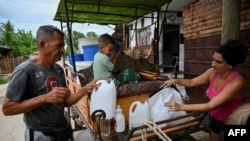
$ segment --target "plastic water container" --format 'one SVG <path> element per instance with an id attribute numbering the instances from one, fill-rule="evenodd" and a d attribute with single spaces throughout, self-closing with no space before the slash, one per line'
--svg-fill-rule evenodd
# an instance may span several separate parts
<path id="1" fill-rule="evenodd" d="M 81 47 L 88 45 L 94 44 L 98 44 L 98 38 L 79 38 L 78 41 L 79 42 L 78 47 L 79 52 L 83 54 L 83 48 Z"/>
<path id="2" fill-rule="evenodd" d="M 97 44 L 91 44 L 89 45 L 83 45 L 82 48 L 84 56 L 84 61 L 93 61 L 94 59 L 95 54 L 99 51 L 99 45 Z M 115 45 L 115 50 L 116 52 L 120 52 L 120 47 L 117 43 L 117 45 Z"/>
<path id="3" fill-rule="evenodd" d="M 82 54 L 74 54 L 75 61 L 84 61 L 84 55 Z M 69 63 L 73 66 L 73 63 L 72 54 L 70 54 L 68 55 L 69 59 Z"/>
<path id="4" fill-rule="evenodd" d="M 145 123 L 150 120 L 150 117 L 149 106 L 146 100 L 144 103 L 143 103 L 139 101 L 136 101 L 132 103 L 129 110 L 129 130 L 130 130 L 135 127 L 143 125 L 143 123 Z"/>
<path id="5" fill-rule="evenodd" d="M 91 45 L 86 45 L 82 46 L 84 55 L 84 61 L 93 61 L 94 59 L 95 54 L 98 52 L 99 48 L 98 44 L 89 44 Z"/>
<path id="6" fill-rule="evenodd" d="M 116 132 L 124 132 L 125 130 L 125 118 L 122 112 L 122 110 L 120 106 L 121 105 L 117 105 L 115 112 L 115 128 L 114 128 Z"/>
<path id="7" fill-rule="evenodd" d="M 99 110 L 103 110 L 106 114 L 106 119 L 111 119 L 115 116 L 116 100 L 116 88 L 114 83 L 114 79 L 113 81 L 112 79 L 110 83 L 107 82 L 107 80 L 99 80 L 96 82 L 97 84 L 101 83 L 100 87 L 96 90 L 97 89 L 94 89 L 91 95 L 90 113 L 92 114 L 94 111 Z"/>

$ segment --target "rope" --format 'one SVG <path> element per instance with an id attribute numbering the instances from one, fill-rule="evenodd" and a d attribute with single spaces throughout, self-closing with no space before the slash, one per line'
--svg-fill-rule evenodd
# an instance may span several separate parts
<path id="1" fill-rule="evenodd" d="M 147 137 L 147 132 L 143 129 L 142 128 L 141 133 L 142 141 L 147 141 L 146 135 Z"/>
<path id="2" fill-rule="evenodd" d="M 155 132 L 154 133 L 164 141 L 172 141 L 158 126 L 154 123 L 151 121 L 146 122 L 148 123 L 143 123 Z"/>
<path id="3" fill-rule="evenodd" d="M 168 141 L 172 141 L 163 130 L 159 127 L 158 126 L 158 125 L 151 121 L 147 121 L 150 123 L 156 128 L 157 128 L 157 129 L 167 140 Z"/>

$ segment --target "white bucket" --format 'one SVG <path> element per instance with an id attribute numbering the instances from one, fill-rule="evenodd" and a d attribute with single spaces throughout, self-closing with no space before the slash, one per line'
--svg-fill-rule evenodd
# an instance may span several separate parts
<path id="1" fill-rule="evenodd" d="M 79 53 L 84 54 L 84 52 L 82 48 L 83 46 L 88 45 L 94 44 L 98 44 L 98 38 L 79 38 L 78 40 L 79 44 L 78 45 L 78 49 Z"/>
<path id="2" fill-rule="evenodd" d="M 136 101 L 132 103 L 129 110 L 129 130 L 130 130 L 135 127 L 143 125 L 143 123 L 145 123 L 150 120 L 149 107 L 147 101 L 144 102 L 144 105 L 143 103 L 139 101 Z"/>
<path id="3" fill-rule="evenodd" d="M 98 80 L 96 84 L 101 83 L 100 87 L 96 90 L 97 89 L 94 89 L 91 95 L 90 113 L 92 114 L 94 111 L 99 110 L 103 110 L 106 114 L 106 119 L 111 119 L 115 116 L 116 100 L 116 88 L 113 80 L 112 79 L 110 83 L 107 82 L 107 80 Z"/>

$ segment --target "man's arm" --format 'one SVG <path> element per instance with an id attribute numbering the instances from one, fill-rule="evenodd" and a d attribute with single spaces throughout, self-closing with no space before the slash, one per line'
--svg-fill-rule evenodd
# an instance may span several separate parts
<path id="1" fill-rule="evenodd" d="M 65 100 L 68 96 L 69 97 L 70 92 L 68 88 L 62 87 L 55 87 L 53 90 L 46 94 L 42 94 L 36 97 L 29 99 L 21 101 L 14 101 L 10 99 L 7 96 L 5 99 L 2 107 L 2 111 L 4 115 L 14 115 L 23 113 L 28 112 L 44 104 L 48 103 L 52 103 L 65 102 Z"/>
<path id="2" fill-rule="evenodd" d="M 96 84 L 96 82 L 99 80 L 94 80 L 90 82 L 84 86 L 79 90 L 78 91 L 77 93 L 73 94 L 72 94 L 66 99 L 65 104 L 66 106 L 70 106 L 74 104 L 78 101 L 84 96 L 92 92 L 94 88 L 99 89 L 97 88 L 101 85 L 100 84 Z"/>
<path id="3" fill-rule="evenodd" d="M 45 103 L 46 103 L 45 98 L 45 96 L 43 95 L 39 95 L 41 96 L 38 96 L 34 98 L 18 102 L 12 100 L 6 97 L 3 104 L 2 109 L 3 114 L 7 116 L 8 115 L 14 115 L 24 113 L 32 110 L 36 108 Z"/>

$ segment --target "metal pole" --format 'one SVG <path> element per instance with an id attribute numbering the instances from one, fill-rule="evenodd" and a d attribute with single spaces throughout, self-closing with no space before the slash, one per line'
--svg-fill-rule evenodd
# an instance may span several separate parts
<path id="1" fill-rule="evenodd" d="M 76 78 L 76 70 L 75 59 L 74 55 L 73 44 L 71 34 L 71 29 L 69 25 L 69 22 L 67 10 L 66 0 L 63 0 L 65 15 L 67 27 L 68 33 L 70 44 L 69 46 L 71 50 L 72 55 L 73 69 L 74 72 L 73 77 Z M 71 120 L 71 108 L 69 107 L 67 109 L 68 111 L 68 115 L 69 123 L 72 129 Z M 74 137 L 72 136 L 70 140 L 73 141 L 74 141 Z"/>
<path id="2" fill-rule="evenodd" d="M 66 22 L 68 33 L 70 45 L 68 46 L 70 47 L 72 56 L 73 68 L 74 73 L 76 73 L 76 69 L 75 60 L 74 54 L 73 43 L 71 33 L 71 29 L 69 25 L 69 21 L 67 9 L 66 0 L 63 0 L 65 14 Z M 74 74 L 73 77 L 76 77 L 76 74 Z"/>

